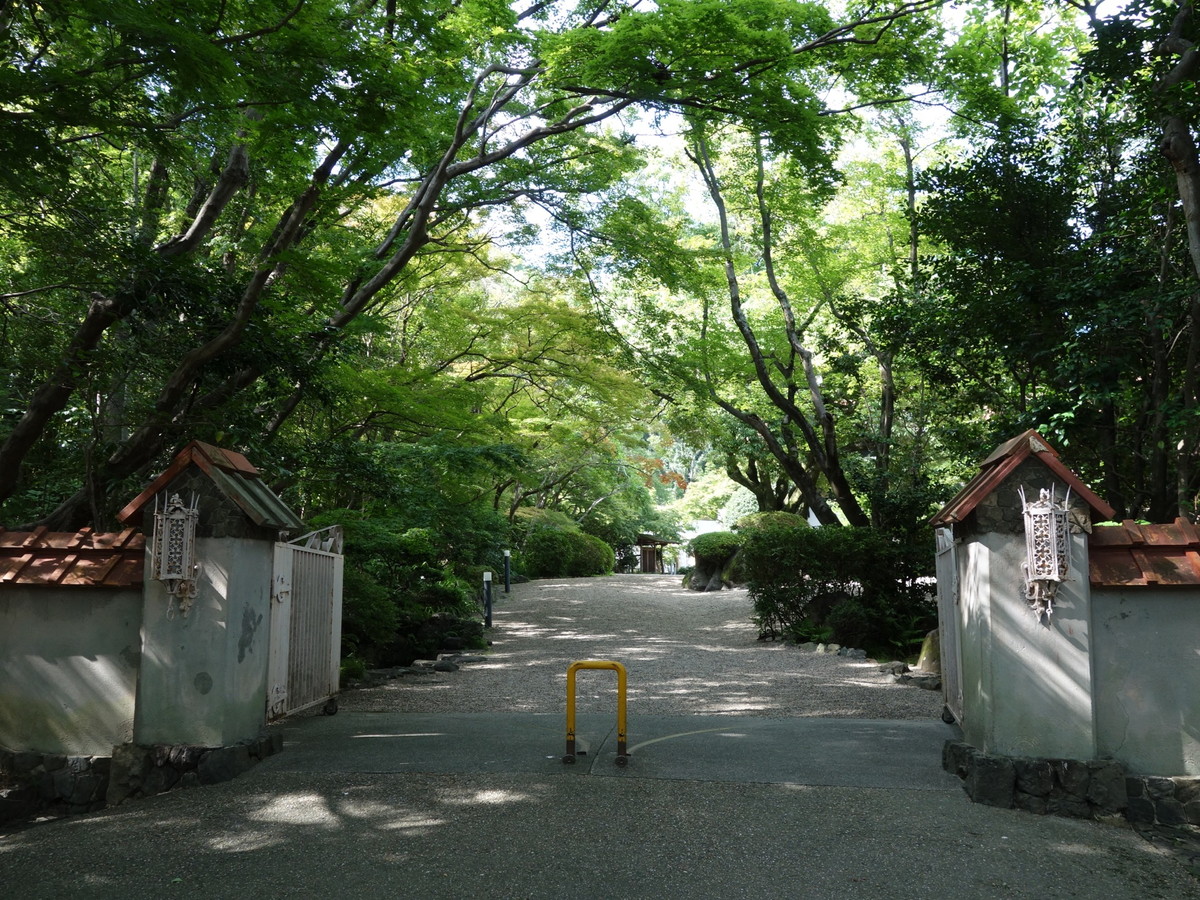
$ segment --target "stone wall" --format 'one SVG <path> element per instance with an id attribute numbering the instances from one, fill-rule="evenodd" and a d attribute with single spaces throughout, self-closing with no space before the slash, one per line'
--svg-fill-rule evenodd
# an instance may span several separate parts
<path id="1" fill-rule="evenodd" d="M 28 818 L 44 811 L 51 811 L 61 814 L 76 814 L 94 811 L 104 807 L 111 762 L 109 757 L 70 756 L 0 749 L 0 823 Z"/>
<path id="2" fill-rule="evenodd" d="M 1127 779 L 1128 801 L 1126 814 L 1131 822 L 1166 825 L 1185 825 L 1200 826 L 1200 777 L 1184 777 L 1134 776 Z"/>
<path id="3" fill-rule="evenodd" d="M 150 796 L 174 789 L 230 781 L 264 759 L 282 750 L 282 732 L 272 731 L 257 739 L 222 748 L 126 744 L 114 748 L 112 757 L 75 757 L 0 749 L 0 823 L 23 820 L 42 814 L 67 815 L 92 812 L 135 798 Z"/>
<path id="4" fill-rule="evenodd" d="M 1111 759 L 1094 760 L 1048 759 L 989 755 L 964 742 L 951 740 L 943 746 L 943 768 L 963 779 L 964 789 L 972 801 L 1002 808 L 1014 808 L 1036 813 L 1082 818 L 1104 818 L 1122 816 L 1135 823 L 1170 825 L 1200 825 L 1200 778 L 1128 775 L 1121 764 Z"/>
<path id="5" fill-rule="evenodd" d="M 1002 808 L 1014 808 L 1036 813 L 1081 818 L 1103 818 L 1124 814 L 1128 804 L 1126 774 L 1120 764 L 1110 760 L 1083 760 L 1013 757 L 987 754 L 964 742 L 952 740 L 943 745 L 943 769 L 962 778 L 964 788 L 972 801 Z"/>
<path id="6" fill-rule="evenodd" d="M 1066 494 L 1067 484 L 1056 478 L 1044 464 L 1032 457 L 1023 461 L 1004 481 L 1002 485 L 981 500 L 971 515 L 971 532 L 1024 535 L 1023 509 L 1018 488 L 1024 487 L 1026 499 L 1030 501 L 1038 499 L 1040 490 L 1053 487 L 1055 496 L 1060 502 Z M 1070 500 L 1070 509 L 1090 522 L 1090 509 L 1083 499 L 1072 494 Z"/>
<path id="7" fill-rule="evenodd" d="M 253 741 L 246 741 L 224 748 L 127 744 L 114 748 L 106 797 L 107 805 L 115 806 L 127 800 L 159 794 L 173 789 L 218 783 L 231 780 L 282 749 L 282 731 L 272 731 Z"/>

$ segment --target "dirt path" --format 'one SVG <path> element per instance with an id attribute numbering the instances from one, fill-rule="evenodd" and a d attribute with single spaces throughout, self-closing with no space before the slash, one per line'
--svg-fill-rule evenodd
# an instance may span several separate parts
<path id="1" fill-rule="evenodd" d="M 893 683 L 874 663 L 809 652 L 787 644 L 758 641 L 749 599 L 744 589 L 701 594 L 682 589 L 676 576 L 625 575 L 600 578 L 539 581 L 514 586 L 511 595 L 496 591 L 490 649 L 482 662 L 465 664 L 459 672 L 399 677 L 379 687 L 344 692 L 341 705 L 346 710 L 433 712 L 561 712 L 565 702 L 566 669 L 575 660 L 612 658 L 628 668 L 630 713 L 650 715 L 720 714 L 779 717 L 830 716 L 875 719 L 920 719 L 940 716 L 941 694 Z M 579 702 L 582 711 L 590 703 L 610 709 L 615 678 L 608 672 L 586 672 L 579 675 Z"/>

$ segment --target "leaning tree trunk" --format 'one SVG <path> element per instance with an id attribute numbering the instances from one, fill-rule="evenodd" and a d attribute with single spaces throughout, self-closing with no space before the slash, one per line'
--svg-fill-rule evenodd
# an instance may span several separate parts
<path id="1" fill-rule="evenodd" d="M 143 283 L 146 273 L 134 273 L 126 286 L 109 297 L 95 295 L 67 346 L 56 369 L 36 390 L 22 417 L 0 447 L 0 501 L 7 499 L 15 490 L 25 458 L 42 435 L 51 419 L 63 410 L 91 367 L 96 351 L 109 328 L 129 316 L 144 300 L 149 289 Z M 220 213 L 248 178 L 249 164 L 245 148 L 238 144 L 231 151 L 217 181 L 199 205 L 196 214 L 186 229 L 154 249 L 153 254 L 161 259 L 171 259 L 193 251 L 210 232 Z M 165 174 L 157 160 L 147 184 L 147 197 L 143 207 L 143 230 L 158 213 Z"/>
<path id="2" fill-rule="evenodd" d="M 478 134 L 488 134 L 538 78 L 542 71 L 536 63 L 521 69 L 489 66 L 477 74 L 461 109 L 457 126 L 436 162 L 415 187 L 411 199 L 376 252 L 373 270 L 350 278 L 338 310 L 315 328 L 314 354 L 319 355 L 376 301 L 377 296 L 406 270 L 418 253 L 429 243 L 438 219 L 438 203 L 449 184 L 518 154 L 530 145 L 604 121 L 635 103 L 633 98 L 593 99 L 570 108 L 561 118 L 531 127 L 503 142 L 476 141 Z M 208 365 L 241 345 L 248 326 L 284 265 L 288 254 L 311 232 L 317 204 L 352 140 L 339 141 L 313 175 L 312 180 L 282 215 L 246 282 L 236 310 L 220 334 L 186 353 L 159 392 L 153 418 L 136 431 L 90 477 L 89 481 L 40 523 L 68 530 L 86 524 L 93 498 L 107 495 L 113 483 L 143 470 L 169 445 L 182 438 L 183 416 L 204 404 L 192 400 Z M 198 209 L 189 229 L 159 248 L 165 256 L 190 252 L 199 244 L 233 194 L 232 185 L 245 166 L 244 152 L 230 155 L 229 179 L 221 179 Z M 230 378 L 207 398 L 214 410 L 256 382 L 263 373 L 248 367 Z M 15 486 L 16 472 L 34 441 L 42 433 L 52 411 L 46 413 L 7 459 L 0 447 L 0 472 L 10 472 Z M 60 409 L 76 386 L 69 384 L 53 396 Z"/>
<path id="3" fill-rule="evenodd" d="M 773 260 L 770 212 L 763 196 L 761 155 L 759 159 L 757 190 L 762 230 L 763 265 L 773 294 L 782 313 L 789 354 L 786 360 L 774 359 L 772 367 L 745 310 L 733 255 L 733 244 L 727 208 L 704 134 L 696 133 L 692 157 L 706 185 L 718 216 L 718 230 L 731 316 L 748 351 L 756 379 L 769 401 L 784 417 L 777 435 L 761 417 L 738 408 L 719 397 L 712 398 L 723 408 L 760 434 L 777 461 L 803 494 L 806 503 L 823 524 L 838 525 L 842 523 L 816 489 L 816 479 L 801 460 L 798 447 L 791 446 L 794 427 L 803 437 L 806 453 L 826 483 L 849 525 L 868 526 L 871 522 L 860 505 L 841 464 L 835 418 L 827 406 L 812 354 L 803 341 L 805 326 L 798 322 L 789 298 L 776 277 Z M 795 400 L 796 395 L 807 395 L 811 408 L 802 409 Z"/>

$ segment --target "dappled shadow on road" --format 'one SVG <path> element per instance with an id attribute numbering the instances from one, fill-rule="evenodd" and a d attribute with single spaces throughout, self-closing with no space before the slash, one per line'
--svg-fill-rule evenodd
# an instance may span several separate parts
<path id="1" fill-rule="evenodd" d="M 777 896 L 782 891 L 813 896 L 1156 896 L 1200 900 L 1200 889 L 1170 861 L 1128 830 L 971 804 L 958 792 L 640 778 L 635 763 L 627 777 L 580 777 L 576 774 L 433 775 L 420 773 L 296 771 L 284 752 L 230 783 L 175 792 L 0 838 L 0 887 L 23 900 L 49 898 L 371 896 L 563 897 L 582 892 L 606 896 Z M 629 666 L 630 715 L 727 714 L 731 716 L 845 716 L 883 720 L 914 698 L 940 710 L 937 695 L 892 684 L 870 665 L 757 642 L 744 594 L 692 595 L 660 578 L 532 585 L 498 603 L 493 652 L 459 672 L 404 680 L 342 698 L 346 708 L 431 712 L 561 712 L 567 665 L 579 658 L 617 658 Z M 611 716 L 614 686 L 611 672 L 581 672 L 580 705 Z M 749 742 L 752 730 L 732 719 L 717 733 L 705 722 L 706 737 Z M 359 734 L 363 739 L 420 739 L 425 728 Z M 644 738 L 641 747 L 683 735 Z"/>
<path id="2" fill-rule="evenodd" d="M 833 716 L 882 719 L 936 717 L 942 712 L 940 696 L 896 683 L 875 664 L 815 654 L 788 645 L 758 641 L 749 597 L 744 590 L 701 593 L 688 591 L 672 576 L 619 576 L 529 583 L 515 587 L 511 595 L 500 594 L 493 607 L 492 646 L 485 659 L 448 675 L 409 677 L 345 698 L 351 709 L 426 712 L 560 712 L 565 704 L 566 672 L 572 662 L 588 659 L 618 660 L 628 669 L 628 696 L 631 715 L 723 714 L 773 716 Z M 616 685 L 611 672 L 581 672 L 576 685 L 580 709 L 612 710 Z"/>
<path id="3" fill-rule="evenodd" d="M 1079 821 L 1022 815 L 970 804 L 955 792 L 923 792 L 918 799 L 896 791 L 566 777 L 329 776 L 298 781 L 294 773 L 264 771 L 266 764 L 237 782 L 168 794 L 105 813 L 43 826 L 0 841 L 0 883 L 25 900 L 66 897 L 402 896 L 559 897 L 584 892 L 604 896 L 777 896 L 783 869 L 803 863 L 802 893 L 808 896 L 888 896 L 904 892 L 933 896 L 1200 896 L 1193 882 L 1129 831 Z M 1054 864 L 1028 865 L 1027 849 Z"/>

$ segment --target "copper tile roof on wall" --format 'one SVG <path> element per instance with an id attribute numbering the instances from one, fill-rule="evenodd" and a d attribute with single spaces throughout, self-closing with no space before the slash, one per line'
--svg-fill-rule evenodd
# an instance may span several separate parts
<path id="1" fill-rule="evenodd" d="M 1089 578 L 1093 587 L 1185 587 L 1195 589 L 1200 583 L 1200 533 L 1195 526 L 1182 518 L 1171 524 L 1148 525 L 1126 520 L 1118 526 L 1096 527 L 1089 537 Z"/>
<path id="2" fill-rule="evenodd" d="M 1035 430 L 1028 430 L 999 446 L 980 465 L 980 471 L 929 523 L 935 527 L 950 525 L 962 521 L 1015 470 L 1028 458 L 1034 457 L 1070 487 L 1072 494 L 1081 498 L 1103 519 L 1115 518 L 1115 511 L 1062 463 L 1056 450 Z"/>
<path id="3" fill-rule="evenodd" d="M 118 513 L 118 519 L 125 524 L 141 524 L 145 506 L 168 484 L 182 473 L 190 465 L 195 465 L 218 485 L 221 491 L 233 501 L 256 525 L 289 530 L 301 530 L 305 525 L 261 479 L 258 471 L 243 454 L 198 441 L 193 441 L 183 448 L 163 473 Z"/>
<path id="4" fill-rule="evenodd" d="M 31 532 L 13 532 L 0 528 L 0 586 L 54 586 L 126 588 L 143 584 L 145 536 L 132 528 L 116 533 L 97 533 L 88 528 L 75 533 L 49 532 L 44 527 Z"/>

